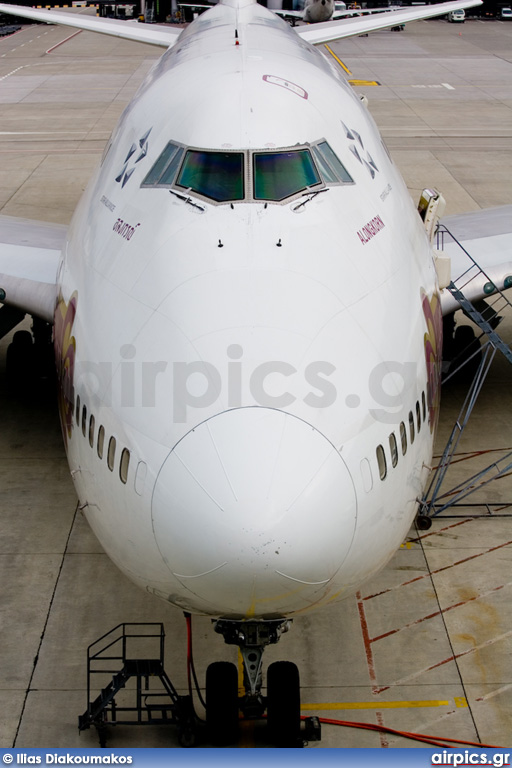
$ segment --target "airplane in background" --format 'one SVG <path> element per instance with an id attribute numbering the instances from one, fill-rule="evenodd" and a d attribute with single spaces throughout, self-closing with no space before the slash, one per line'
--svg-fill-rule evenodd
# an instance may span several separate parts
<path id="1" fill-rule="evenodd" d="M 363 14 L 368 14 L 388 12 L 399 9 L 397 6 L 393 6 L 377 8 L 365 8 L 363 9 L 359 6 L 347 9 L 343 2 L 343 8 L 336 8 L 337 3 L 333 0 L 305 0 L 304 7 L 300 10 L 278 10 L 274 9 L 274 12 L 283 17 L 289 19 L 300 19 L 309 23 L 318 23 L 335 19 L 339 19 L 351 16 L 360 16 Z"/>
<path id="2" fill-rule="evenodd" d="M 273 662 L 267 671 L 267 696 L 262 695 L 263 648 L 278 641 L 293 616 L 344 600 L 387 563 L 408 532 L 429 473 L 439 403 L 443 306 L 454 312 L 441 289 L 432 242 L 368 110 L 338 70 L 314 45 L 481 4 L 479 0 L 461 0 L 294 28 L 253 0 L 223 0 L 183 30 L 0 4 L 0 12 L 153 44 L 167 49 L 124 112 L 68 228 L 0 216 L 0 300 L 52 325 L 64 443 L 82 511 L 112 561 L 138 586 L 188 612 L 211 616 L 226 642 L 239 646 L 243 658 L 246 695 L 238 700 L 236 665 L 218 662 L 209 665 L 206 682 L 207 721 L 218 744 L 228 743 L 236 735 L 239 708 L 253 716 L 267 712 L 270 731 L 279 746 L 296 746 L 300 740 L 299 670 L 290 662 Z M 500 250 L 486 266 L 496 285 L 502 285 L 510 266 Z"/>
<path id="3" fill-rule="evenodd" d="M 332 0 L 307 0 L 299 5 L 299 9 L 290 10 L 272 9 L 274 13 L 294 23 L 300 19 L 308 23 L 318 23 L 334 19 L 339 19 L 351 16 L 360 16 L 364 14 L 388 12 L 393 10 L 397 10 L 399 6 L 391 6 L 379 8 L 365 8 L 364 10 L 358 5 L 347 9 L 345 3 Z M 201 12 L 212 7 L 212 5 L 185 3 L 179 3 L 179 9 L 188 8 L 194 10 L 201 10 Z"/>

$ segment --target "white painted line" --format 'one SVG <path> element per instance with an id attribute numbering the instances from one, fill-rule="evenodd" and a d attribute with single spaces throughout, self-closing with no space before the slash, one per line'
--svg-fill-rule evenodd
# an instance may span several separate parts
<path id="1" fill-rule="evenodd" d="M 512 684 L 509 684 L 502 687 L 483 696 L 476 699 L 476 701 L 486 701 L 512 688 Z"/>
<path id="2" fill-rule="evenodd" d="M 18 71 L 22 69 L 26 65 L 24 65 L 17 68 L 4 76 L 0 78 L 0 82 L 1 81 L 7 78 Z"/>
<path id="3" fill-rule="evenodd" d="M 447 83 L 442 83 L 441 85 L 447 89 L 450 90 L 455 90 L 455 88 L 449 84 Z"/>

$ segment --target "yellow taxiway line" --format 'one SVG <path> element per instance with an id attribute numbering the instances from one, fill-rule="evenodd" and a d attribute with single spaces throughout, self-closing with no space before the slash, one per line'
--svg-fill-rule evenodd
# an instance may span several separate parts
<path id="1" fill-rule="evenodd" d="M 448 700 L 421 700 L 419 701 L 405 701 L 383 702 L 344 702 L 322 703 L 306 703 L 301 705 L 301 710 L 314 711 L 337 710 L 376 710 L 402 708 L 428 708 L 442 706 L 448 706 L 451 702 Z M 456 706 L 460 707 L 461 703 L 455 701 Z"/>

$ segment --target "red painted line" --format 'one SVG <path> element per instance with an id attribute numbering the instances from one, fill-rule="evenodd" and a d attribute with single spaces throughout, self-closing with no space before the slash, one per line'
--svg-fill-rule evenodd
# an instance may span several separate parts
<path id="1" fill-rule="evenodd" d="M 363 602 L 359 591 L 356 596 L 365 652 L 370 680 L 372 685 L 372 693 L 378 692 L 376 685 L 376 675 L 373 655 L 370 643 L 368 625 Z M 379 731 L 379 735 L 381 748 L 389 748 L 389 742 L 386 735 L 383 731 Z M 380 727 L 384 727 L 383 714 L 378 710 L 375 714 L 377 722 Z"/>
<path id="2" fill-rule="evenodd" d="M 456 603 L 444 609 L 440 610 L 395 629 L 391 630 L 376 637 L 368 639 L 371 644 L 372 643 L 411 627 L 438 616 L 456 608 L 460 607 L 478 599 L 486 597 L 493 593 L 498 591 L 511 584 L 511 582 L 494 588 L 484 593 L 479 594 L 466 600 Z"/>
<path id="3" fill-rule="evenodd" d="M 363 643 L 366 655 L 369 677 L 373 687 L 376 683 L 376 678 L 374 662 L 370 641 L 367 620 L 365 614 L 363 602 L 361 598 L 361 594 L 358 592 L 356 596 L 363 639 Z"/>
<path id="4" fill-rule="evenodd" d="M 400 685 L 418 677 L 421 675 L 467 655 L 494 644 L 499 641 L 512 635 L 512 630 L 496 637 L 492 638 L 477 646 L 468 649 L 458 654 L 448 657 L 442 661 L 421 670 L 393 683 L 393 686 Z M 393 687 L 390 685 L 377 688 L 374 688 L 373 693 L 375 694 L 379 694 Z"/>
<path id="5" fill-rule="evenodd" d="M 468 562 L 512 544 L 512 540 L 488 549 L 483 552 L 464 558 L 449 565 L 429 572 L 413 579 L 369 596 L 362 598 L 365 601 L 388 593 L 400 588 L 411 584 L 429 577 L 432 575 L 443 572 L 463 563 Z"/>
<path id="6" fill-rule="evenodd" d="M 443 612 L 439 610 L 427 616 L 421 618 L 413 622 L 408 623 L 401 627 L 393 629 L 378 636 L 369 639 L 369 643 L 373 643 L 392 635 L 397 633 L 403 630 L 419 624 L 425 621 L 433 618 L 441 614 Z M 455 607 L 454 605 L 449 608 Z"/>
<path id="7" fill-rule="evenodd" d="M 477 451 L 459 452 L 456 453 L 455 456 L 467 457 L 470 458 L 483 455 L 490 453 L 497 452 L 508 452 L 512 451 L 512 447 L 503 447 L 505 448 L 486 449 Z M 434 459 L 438 459 L 442 458 L 442 454 L 437 454 L 433 456 Z"/>
<path id="8" fill-rule="evenodd" d="M 64 43 L 76 36 L 82 32 L 82 30 L 78 30 L 78 31 L 70 35 L 63 40 L 52 47 L 46 51 L 46 55 L 50 53 Z"/>
<path id="9" fill-rule="evenodd" d="M 381 748 L 389 748 L 389 741 L 384 731 L 380 731 L 379 733 Z M 380 727 L 384 727 L 383 716 L 379 710 L 376 714 L 376 718 L 377 722 Z"/>
<path id="10" fill-rule="evenodd" d="M 445 664 L 453 661 L 463 655 L 475 649 L 469 649 L 471 650 L 462 653 L 456 656 L 452 656 L 444 660 L 422 670 L 421 669 L 421 673 L 426 673 L 438 667 L 445 665 Z M 391 688 L 391 684 L 387 686 L 382 686 L 374 690 L 374 692 L 379 694 Z"/>

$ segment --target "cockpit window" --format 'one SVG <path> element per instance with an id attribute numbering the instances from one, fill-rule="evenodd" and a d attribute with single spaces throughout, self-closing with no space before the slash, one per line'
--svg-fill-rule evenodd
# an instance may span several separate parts
<path id="1" fill-rule="evenodd" d="M 153 166 L 143 181 L 143 186 L 166 185 L 172 184 L 178 166 L 183 154 L 183 148 L 171 142 L 169 142 L 162 153 Z"/>
<path id="2" fill-rule="evenodd" d="M 281 201 L 310 187 L 321 184 L 321 180 L 308 149 L 282 152 L 254 153 L 253 158 L 254 186 L 254 198 L 258 200 L 273 201 Z"/>
<path id="3" fill-rule="evenodd" d="M 236 152 L 217 152 L 193 150 L 187 150 L 183 164 L 176 182 L 177 186 L 190 190 L 218 202 L 236 201 L 244 199 L 244 154 Z"/>
<path id="4" fill-rule="evenodd" d="M 326 141 L 322 141 L 313 147 L 314 154 L 322 175 L 327 183 L 353 183 L 352 178 L 330 146 Z"/>
<path id="5" fill-rule="evenodd" d="M 215 203 L 248 202 L 260 201 L 278 203 L 286 203 L 289 199 L 319 188 L 354 183 L 352 178 L 327 141 L 323 139 L 313 143 L 284 149 L 225 151 L 188 148 L 176 142 L 168 142 L 164 149 L 142 182 L 143 187 L 163 187 L 170 190 L 179 188 Z"/>

